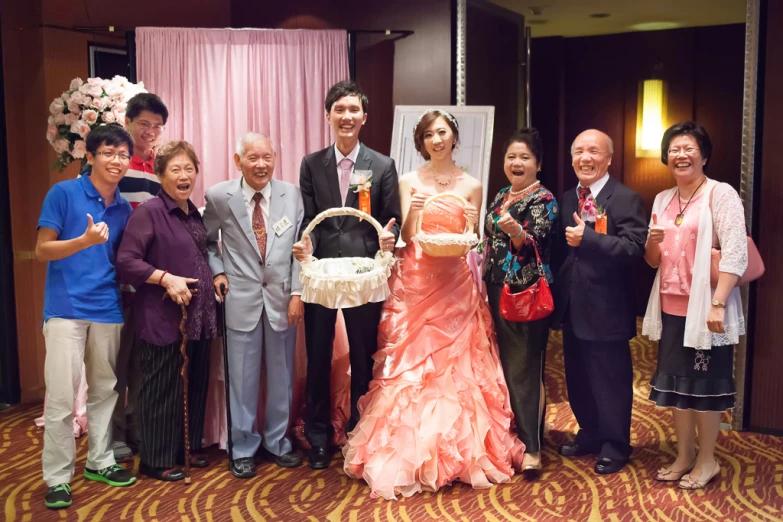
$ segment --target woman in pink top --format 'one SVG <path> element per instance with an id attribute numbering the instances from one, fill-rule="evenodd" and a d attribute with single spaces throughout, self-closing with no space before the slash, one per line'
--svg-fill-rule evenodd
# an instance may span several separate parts
<path id="1" fill-rule="evenodd" d="M 676 187 L 664 191 L 656 196 L 644 259 L 658 270 L 644 319 L 643 334 L 660 341 L 657 370 L 651 379 L 651 398 L 658 406 L 672 408 L 678 455 L 673 464 L 658 471 L 654 478 L 660 481 L 679 481 L 679 487 L 685 489 L 701 489 L 720 473 L 720 467 L 714 454 L 722 412 L 734 406 L 733 349 L 745 327 L 737 283 L 747 267 L 747 245 L 743 207 L 738 194 L 730 185 L 710 180 L 704 173 L 711 155 L 712 145 L 707 132 L 698 123 L 686 122 L 669 127 L 662 140 L 662 160 L 675 179 Z M 713 245 L 722 251 L 717 289 L 710 286 L 710 262 Z M 698 455 L 695 444 L 697 431 L 699 444 Z"/>

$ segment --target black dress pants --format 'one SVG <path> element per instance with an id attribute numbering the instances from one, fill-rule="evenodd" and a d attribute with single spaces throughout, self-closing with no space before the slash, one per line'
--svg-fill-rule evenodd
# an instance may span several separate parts
<path id="1" fill-rule="evenodd" d="M 541 385 L 543 381 L 546 349 L 549 331 L 549 317 L 530 322 L 508 322 L 500 315 L 499 304 L 503 285 L 487 283 L 488 300 L 496 331 L 500 359 L 509 392 L 510 400 L 519 439 L 525 444 L 527 453 L 540 453 L 543 436 L 543 422 L 545 410 L 539 411 L 539 402 L 541 398 Z"/>
<path id="2" fill-rule="evenodd" d="M 307 303 L 305 307 L 305 328 L 307 357 L 305 435 L 311 446 L 326 446 L 330 444 L 333 434 L 331 419 L 331 367 L 337 310 L 324 307 L 320 305 Z M 370 303 L 357 307 L 343 309 L 349 344 L 349 356 L 351 368 L 351 416 L 346 427 L 346 433 L 354 429 L 359 420 L 358 401 L 367 391 L 372 377 L 373 361 L 372 357 L 378 347 L 378 330 L 383 302 Z"/>
<path id="3" fill-rule="evenodd" d="M 139 339 L 137 347 L 140 353 L 142 385 L 139 396 L 140 460 L 148 465 L 160 468 L 172 468 L 178 463 L 184 463 L 184 426 L 183 381 L 180 371 L 182 363 L 180 341 L 164 346 L 154 345 Z M 189 362 L 188 369 L 189 435 L 191 451 L 201 449 L 206 408 L 211 340 L 188 341 L 187 348 Z"/>
<path id="4" fill-rule="evenodd" d="M 563 331 L 564 357 L 567 389 L 570 404 L 580 428 L 575 440 L 577 444 L 599 454 L 599 458 L 626 460 L 631 456 L 630 432 L 633 392 L 633 370 L 629 341 L 590 341 L 578 338 L 570 327 L 567 319 Z"/>

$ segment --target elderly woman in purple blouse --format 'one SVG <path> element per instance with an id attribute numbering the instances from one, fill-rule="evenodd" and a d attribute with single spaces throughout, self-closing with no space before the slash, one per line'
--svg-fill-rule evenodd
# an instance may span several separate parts
<path id="1" fill-rule="evenodd" d="M 140 351 L 142 386 L 139 399 L 140 431 L 140 473 L 164 481 L 181 480 L 185 476 L 179 465 L 184 464 L 183 412 L 180 342 L 181 303 L 188 307 L 186 327 L 188 353 L 190 446 L 197 453 L 190 458 L 193 467 L 206 467 L 209 461 L 197 452 L 201 447 L 207 396 L 210 340 L 217 335 L 216 307 L 211 273 L 207 261 L 206 232 L 200 213 L 189 198 L 194 188 L 199 162 L 192 145 L 184 141 L 171 141 L 158 150 L 154 163 L 154 170 L 162 185 L 158 196 L 137 207 L 129 219 L 115 262 L 120 279 L 136 288 L 132 306 L 136 325 L 137 347 Z"/>

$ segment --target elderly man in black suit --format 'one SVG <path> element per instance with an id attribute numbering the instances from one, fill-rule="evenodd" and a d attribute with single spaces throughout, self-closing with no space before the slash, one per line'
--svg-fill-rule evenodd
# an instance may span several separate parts
<path id="1" fill-rule="evenodd" d="M 559 271 L 555 279 L 556 322 L 563 325 L 564 357 L 569 400 L 580 428 L 573 443 L 561 446 L 559 452 L 565 456 L 598 455 L 595 472 L 601 474 L 616 473 L 627 463 L 631 454 L 630 437 L 633 373 L 629 342 L 636 334 L 632 277 L 633 267 L 643 256 L 647 230 L 647 224 L 641 198 L 608 174 L 613 148 L 610 136 L 596 130 L 586 130 L 576 137 L 571 149 L 573 167 L 580 184 L 565 193 L 561 201 L 565 241 L 561 250 Z"/>
<path id="2" fill-rule="evenodd" d="M 356 257 L 374 257 L 378 250 L 392 251 L 399 235 L 401 215 L 396 166 L 392 159 L 376 152 L 359 142 L 359 133 L 367 118 L 368 99 L 354 82 L 344 81 L 334 85 L 327 94 L 325 102 L 326 117 L 337 139 L 333 145 L 304 157 L 300 168 L 300 187 L 304 203 L 302 230 L 322 211 L 335 207 L 358 207 L 358 195 L 351 187 L 361 171 L 372 181 L 370 192 L 370 214 L 386 226 L 380 237 L 371 224 L 351 216 L 329 218 L 315 228 L 310 236 L 304 236 L 293 248 L 295 257 L 302 261 L 312 254 L 319 258 Z M 305 332 L 307 357 L 305 435 L 311 446 L 309 464 L 312 469 L 326 469 L 331 459 L 329 447 L 332 437 L 330 390 L 331 360 L 337 310 L 310 303 L 305 305 Z M 383 302 L 342 309 L 348 335 L 351 370 L 351 415 L 345 431 L 352 431 L 359 419 L 357 400 L 367 392 L 372 377 L 373 355 L 377 349 L 378 326 Z"/>

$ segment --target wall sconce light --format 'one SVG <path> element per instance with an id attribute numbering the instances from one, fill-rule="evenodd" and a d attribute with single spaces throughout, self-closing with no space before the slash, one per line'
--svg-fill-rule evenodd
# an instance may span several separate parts
<path id="1" fill-rule="evenodd" d="M 636 158 L 660 158 L 661 152 L 661 141 L 665 128 L 664 122 L 666 111 L 666 85 L 663 79 L 645 79 L 639 85 L 637 117 L 636 152 Z"/>

